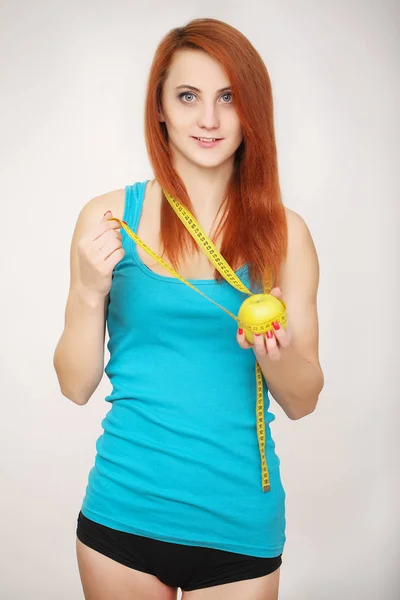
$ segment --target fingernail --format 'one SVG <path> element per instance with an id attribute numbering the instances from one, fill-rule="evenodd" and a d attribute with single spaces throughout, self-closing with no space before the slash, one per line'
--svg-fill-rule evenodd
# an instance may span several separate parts
<path id="1" fill-rule="evenodd" d="M 103 217 L 107 215 L 107 214 L 111 212 L 108 210 L 104 213 Z"/>
<path id="2" fill-rule="evenodd" d="M 279 330 L 280 328 L 280 324 L 278 322 L 274 322 L 272 323 L 275 330 Z"/>
<path id="3" fill-rule="evenodd" d="M 258 333 L 253 334 L 256 336 L 260 336 L 262 334 Z"/>
<path id="4" fill-rule="evenodd" d="M 242 335 L 243 334 L 243 330 L 244 329 L 240 328 L 238 330 L 239 335 Z"/>
<path id="5" fill-rule="evenodd" d="M 125 221 L 121 221 L 126 225 L 127 225 L 127 222 Z"/>
<path id="6" fill-rule="evenodd" d="M 267 334 L 267 338 L 271 339 L 273 335 L 273 332 L 270 330 L 268 330 L 266 336 Z"/>

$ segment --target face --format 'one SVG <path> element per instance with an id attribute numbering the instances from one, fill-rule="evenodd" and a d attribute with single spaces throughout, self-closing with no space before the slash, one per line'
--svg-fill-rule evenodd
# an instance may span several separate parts
<path id="1" fill-rule="evenodd" d="M 162 105 L 159 118 L 167 127 L 170 149 L 173 157 L 179 160 L 186 160 L 202 167 L 216 167 L 232 159 L 243 138 L 241 125 L 235 108 L 230 90 L 230 82 L 218 62 L 204 52 L 185 49 L 175 53 L 162 93 Z M 214 144 L 210 145 L 199 143 L 198 138 L 221 138 Z M 196 90 L 189 86 L 195 86 Z"/>

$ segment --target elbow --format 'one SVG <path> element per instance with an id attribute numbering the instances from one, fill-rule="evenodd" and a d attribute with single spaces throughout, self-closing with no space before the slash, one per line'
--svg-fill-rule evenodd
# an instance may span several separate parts
<path id="1" fill-rule="evenodd" d="M 303 418 L 313 413 L 315 410 L 318 404 L 320 394 L 324 386 L 324 376 L 321 369 L 320 373 L 320 377 L 317 385 L 313 392 L 309 393 L 306 401 L 301 399 L 294 403 L 295 405 L 302 406 L 302 409 L 294 413 L 288 414 L 289 419 L 294 420 L 298 420 Z M 309 400 L 311 396 L 312 400 Z"/>
<path id="2" fill-rule="evenodd" d="M 313 409 L 306 412 L 304 411 L 300 413 L 293 414 L 287 415 L 290 420 L 299 420 L 313 413 L 315 409 L 315 406 Z"/>
<path id="3" fill-rule="evenodd" d="M 64 389 L 60 387 L 61 394 L 66 398 L 71 401 L 75 404 L 79 406 L 83 406 L 87 404 L 90 398 L 90 396 L 88 397 L 83 395 L 79 395 L 73 392 L 65 390 Z"/>
<path id="4" fill-rule="evenodd" d="M 306 409 L 304 406 L 300 411 L 289 413 L 287 413 L 288 418 L 291 420 L 298 420 L 303 418 L 311 414 L 315 411 L 316 408 L 318 403 L 319 397 L 317 397 L 313 402 L 308 404 Z"/>
<path id="5" fill-rule="evenodd" d="M 61 384 L 59 379 L 59 387 L 62 395 L 66 398 L 71 401 L 75 404 L 81 406 L 86 405 L 92 396 L 97 386 L 95 387 L 85 388 L 73 386 L 72 387 Z"/>
<path id="6" fill-rule="evenodd" d="M 314 412 L 317 407 L 319 399 L 319 393 L 312 397 L 308 396 L 307 401 L 299 399 L 291 404 L 292 406 L 296 406 L 298 410 L 291 410 L 286 413 L 291 421 L 297 421 L 306 417 Z"/>
<path id="7" fill-rule="evenodd" d="M 81 391 L 72 388 L 67 387 L 61 383 L 60 378 L 57 374 L 59 386 L 60 391 L 63 396 L 77 405 L 81 406 L 86 405 L 89 400 L 92 394 L 86 394 Z"/>
<path id="8" fill-rule="evenodd" d="M 60 391 L 63 396 L 77 405 L 82 406 L 87 404 L 93 392 L 89 394 L 82 390 L 78 390 L 75 386 L 66 385 L 66 379 L 71 380 L 71 377 L 62 376 L 62 371 L 58 367 L 57 362 L 55 357 L 53 360 L 53 364 L 56 374 Z"/>
<path id="9" fill-rule="evenodd" d="M 63 396 L 77 405 L 82 406 L 86 404 L 89 400 L 91 395 L 84 394 L 76 389 L 72 389 L 65 386 L 61 384 L 59 379 L 59 388 L 62 395 Z"/>

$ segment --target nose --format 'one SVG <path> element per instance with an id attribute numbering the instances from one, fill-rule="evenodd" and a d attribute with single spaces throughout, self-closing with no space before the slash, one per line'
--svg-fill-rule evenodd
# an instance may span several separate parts
<path id="1" fill-rule="evenodd" d="M 218 112 L 217 108 L 213 102 L 202 103 L 200 110 L 199 108 L 198 125 L 200 128 L 213 129 L 219 127 L 219 119 Z"/>

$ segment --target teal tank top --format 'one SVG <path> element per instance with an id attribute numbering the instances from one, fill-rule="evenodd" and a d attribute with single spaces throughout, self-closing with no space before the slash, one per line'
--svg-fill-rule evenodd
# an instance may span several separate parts
<path id="1" fill-rule="evenodd" d="M 237 324 L 229 315 L 177 279 L 157 274 L 148 268 L 138 255 L 135 243 L 121 227 L 124 256 L 114 269 L 107 315 L 109 360 L 105 369 L 113 390 L 105 399 L 112 406 L 101 423 L 103 432 L 97 440 L 94 464 L 90 471 L 81 510 L 86 517 L 100 524 L 121 531 L 173 543 L 212 548 L 259 557 L 275 557 L 283 552 L 285 541 L 285 494 L 280 475 L 280 463 L 270 431 L 270 424 L 276 417 L 271 413 L 267 387 L 264 379 L 266 452 L 271 488 L 269 492 L 262 492 L 260 459 L 256 426 L 256 388 L 254 351 L 240 349 L 236 339 Z M 191 279 L 192 283 L 211 298 L 235 314 L 247 296 L 224 281 Z M 136 234 L 138 228 L 147 181 L 126 186 L 124 219 Z M 236 272 L 246 286 L 251 287 L 246 265 Z"/>

